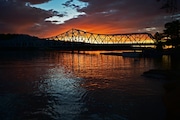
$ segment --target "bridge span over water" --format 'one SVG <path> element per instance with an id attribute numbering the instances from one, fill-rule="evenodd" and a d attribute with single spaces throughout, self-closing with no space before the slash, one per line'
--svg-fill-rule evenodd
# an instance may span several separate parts
<path id="1" fill-rule="evenodd" d="M 144 33 L 146 32 L 140 33 L 135 33 L 117 34 L 103 34 L 93 33 L 81 30 L 76 29 L 72 29 L 68 31 L 53 37 L 47 38 L 48 40 L 52 40 L 68 42 L 78 42 L 94 44 L 122 44 L 141 45 L 151 45 L 156 43 L 156 41 L 153 36 L 149 33 Z"/>
<path id="2" fill-rule="evenodd" d="M 135 47 L 139 49 L 139 48 L 141 49 L 144 47 L 151 47 L 155 45 L 156 43 L 156 41 L 153 36 L 149 33 L 144 33 L 146 32 L 140 33 L 136 33 L 118 34 L 103 34 L 93 33 L 81 30 L 76 29 L 72 29 L 68 31 L 53 37 L 47 38 L 47 40 L 54 41 L 58 41 L 63 43 L 65 44 L 61 44 L 61 48 L 63 49 L 69 48 L 74 50 L 75 49 L 80 49 L 84 50 L 89 49 L 97 50 L 102 49 L 106 50 L 111 49 L 111 50 L 120 49 L 131 49 Z"/>

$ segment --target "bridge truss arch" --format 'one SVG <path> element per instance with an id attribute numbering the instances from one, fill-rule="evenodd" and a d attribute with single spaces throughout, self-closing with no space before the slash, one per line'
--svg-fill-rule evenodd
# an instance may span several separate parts
<path id="1" fill-rule="evenodd" d="M 136 33 L 118 34 L 100 34 L 88 32 L 81 30 L 76 29 L 72 29 L 68 31 L 53 37 L 47 38 L 48 40 L 52 40 L 68 42 L 80 42 L 94 44 L 145 44 L 143 45 L 150 44 L 155 44 L 156 42 L 156 41 L 153 36 L 149 33 Z"/>

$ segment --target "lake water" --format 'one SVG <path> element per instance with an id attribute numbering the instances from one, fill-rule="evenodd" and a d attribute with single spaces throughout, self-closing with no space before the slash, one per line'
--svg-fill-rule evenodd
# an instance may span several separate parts
<path id="1" fill-rule="evenodd" d="M 164 56 L 161 58 L 124 58 L 120 56 L 101 55 L 99 51 L 84 52 L 71 54 L 70 52 L 52 51 L 47 52 L 39 51 L 26 51 L 22 52 L 18 51 L 8 51 L 4 52 L 0 52 L 0 116 L 1 120 L 54 120 L 164 120 L 166 116 L 166 111 L 162 99 L 164 92 L 163 84 L 166 81 L 162 80 L 152 79 L 141 76 L 144 71 L 156 68 L 167 69 L 172 67 L 171 60 L 168 56 Z"/>

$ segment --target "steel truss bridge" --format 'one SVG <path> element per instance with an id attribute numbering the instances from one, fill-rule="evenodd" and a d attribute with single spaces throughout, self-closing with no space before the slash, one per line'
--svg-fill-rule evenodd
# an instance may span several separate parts
<path id="1" fill-rule="evenodd" d="M 151 45 L 156 43 L 156 41 L 153 36 L 149 33 L 136 33 L 118 34 L 100 34 L 88 32 L 81 30 L 76 29 L 72 29 L 66 32 L 53 37 L 47 38 L 48 40 L 52 40 L 68 42 L 78 42 L 94 44 L 124 44 L 141 45 Z"/>

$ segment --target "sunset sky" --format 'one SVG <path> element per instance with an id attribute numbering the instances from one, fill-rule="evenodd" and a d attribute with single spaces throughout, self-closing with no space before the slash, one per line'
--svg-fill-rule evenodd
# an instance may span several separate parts
<path id="1" fill-rule="evenodd" d="M 156 0 L 0 0 L 0 33 L 6 33 L 27 34 L 38 37 L 43 38 L 54 36 L 73 28 L 79 29 L 95 33 L 114 34 L 120 33 L 143 32 L 149 32 L 153 34 L 158 31 L 162 31 L 166 22 L 172 21 L 172 14 L 167 12 L 163 9 L 160 9 L 163 3 Z M 174 15 L 174 19 L 180 19 L 180 13 L 179 9 Z M 180 2 L 177 0 L 178 8 L 180 8 Z"/>

